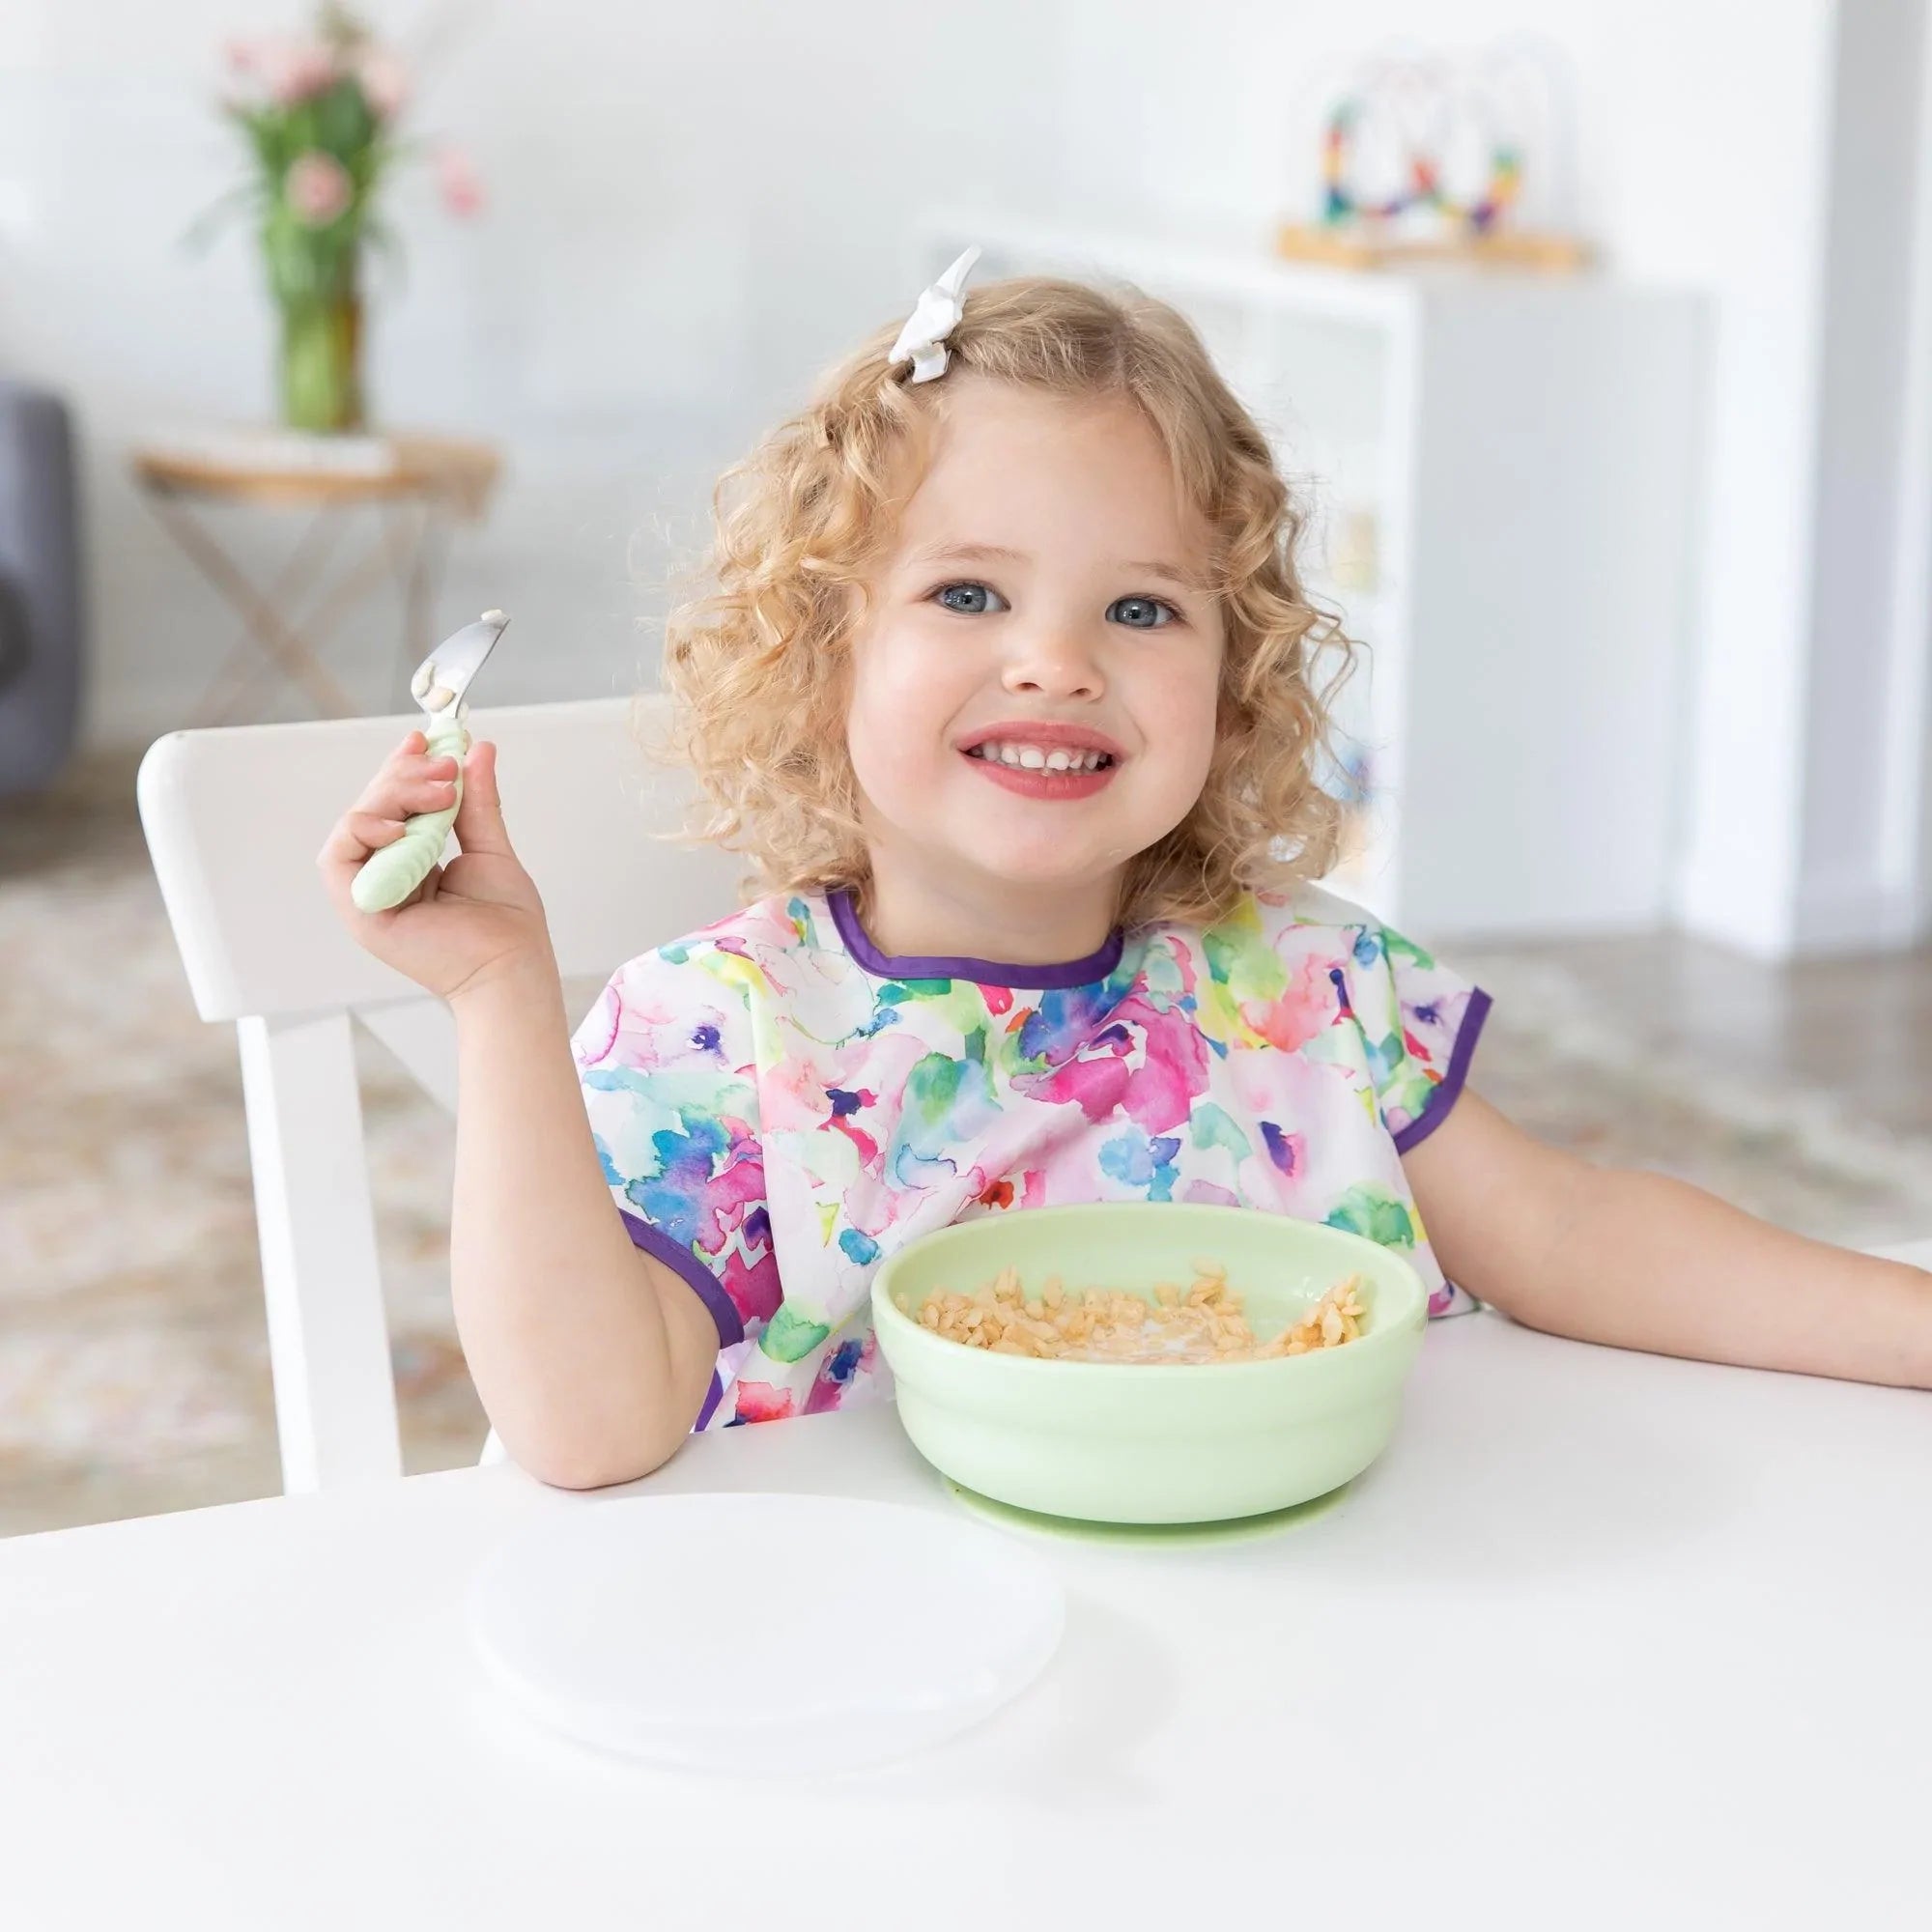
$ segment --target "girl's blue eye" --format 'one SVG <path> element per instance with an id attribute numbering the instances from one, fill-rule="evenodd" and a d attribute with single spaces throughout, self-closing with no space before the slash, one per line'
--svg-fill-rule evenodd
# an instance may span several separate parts
<path id="1" fill-rule="evenodd" d="M 1109 606 L 1106 614 L 1108 620 L 1132 628 L 1157 629 L 1177 620 L 1179 613 L 1172 606 L 1159 599 L 1143 596 L 1130 596 L 1119 599 Z"/>
<path id="2" fill-rule="evenodd" d="M 999 593 L 984 583 L 966 582 L 942 586 L 936 593 L 936 599 L 943 608 L 967 614 L 995 612 L 1009 608 Z"/>

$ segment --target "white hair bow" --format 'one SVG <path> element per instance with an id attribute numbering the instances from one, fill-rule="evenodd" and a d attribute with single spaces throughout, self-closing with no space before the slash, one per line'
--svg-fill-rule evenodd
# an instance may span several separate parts
<path id="1" fill-rule="evenodd" d="M 981 252 L 978 245 L 967 248 L 935 282 L 923 291 L 889 355 L 889 367 L 910 359 L 913 365 L 910 383 L 919 384 L 938 378 L 948 367 L 949 355 L 944 344 L 963 315 L 963 284 Z"/>

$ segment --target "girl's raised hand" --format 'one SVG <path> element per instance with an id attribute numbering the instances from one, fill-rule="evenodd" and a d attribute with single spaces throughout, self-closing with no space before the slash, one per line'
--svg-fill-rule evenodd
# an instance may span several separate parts
<path id="1" fill-rule="evenodd" d="M 400 839 L 409 816 L 448 810 L 454 789 L 456 759 L 428 755 L 423 732 L 412 730 L 331 831 L 316 861 L 337 913 L 358 944 L 426 990 L 448 1001 L 517 973 L 554 976 L 554 958 L 539 894 L 509 844 L 497 790 L 495 744 L 478 740 L 464 759 L 462 796 L 453 827 L 461 855 L 433 868 L 412 896 L 390 910 L 365 914 L 350 895 L 355 874 L 372 852 Z"/>

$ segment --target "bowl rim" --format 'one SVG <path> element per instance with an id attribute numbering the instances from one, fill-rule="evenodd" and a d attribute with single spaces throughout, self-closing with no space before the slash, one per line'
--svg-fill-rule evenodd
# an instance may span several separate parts
<path id="1" fill-rule="evenodd" d="M 1411 1260 L 1395 1250 L 1352 1232 L 1264 1209 L 1197 1203 L 1091 1203 L 1011 1210 L 1032 1217 L 1079 1217 L 1100 1210 L 1153 1208 L 1163 1213 L 1208 1219 L 1257 1215 L 1286 1223 L 1343 1246 L 1374 1251 L 1383 1264 L 1394 1263 L 1403 1289 L 1413 1300 L 1343 1349 L 1327 1349 L 1260 1360 L 1181 1362 L 1154 1364 L 1037 1357 L 968 1349 L 933 1334 L 899 1306 L 890 1292 L 890 1280 L 901 1258 L 929 1243 L 985 1224 L 985 1216 L 950 1224 L 921 1236 L 890 1256 L 874 1273 L 869 1293 L 875 1330 L 891 1329 L 895 1340 L 912 1340 L 912 1347 L 946 1349 L 945 1360 L 977 1358 L 997 1366 L 994 1373 L 1139 1376 L 1151 1366 L 1162 1369 L 1160 1387 L 1173 1387 L 1212 1376 L 1220 1384 L 1292 1369 L 1319 1373 L 1314 1364 L 1362 1363 L 1368 1356 L 1403 1347 L 1426 1321 L 1429 1295 Z"/>

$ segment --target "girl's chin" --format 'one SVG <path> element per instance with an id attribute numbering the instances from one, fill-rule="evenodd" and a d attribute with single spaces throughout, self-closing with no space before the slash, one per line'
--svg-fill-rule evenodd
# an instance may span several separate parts
<path id="1" fill-rule="evenodd" d="M 988 840 L 960 853 L 959 858 L 982 875 L 1010 890 L 1032 892 L 1075 892 L 1094 889 L 1118 875 L 1126 860 L 1104 850 L 1069 850 L 1065 843 L 1039 850 L 1004 844 L 989 837 Z"/>
<path id="2" fill-rule="evenodd" d="M 1071 807 L 1041 807 L 1025 800 L 1001 798 L 990 808 L 983 799 L 971 816 L 949 815 L 942 829 L 948 842 L 962 848 L 980 869 L 1043 886 L 1087 884 L 1121 872 L 1135 854 L 1159 840 L 1172 826 L 1148 822 L 1145 814 L 1121 811 L 1108 798 Z"/>

